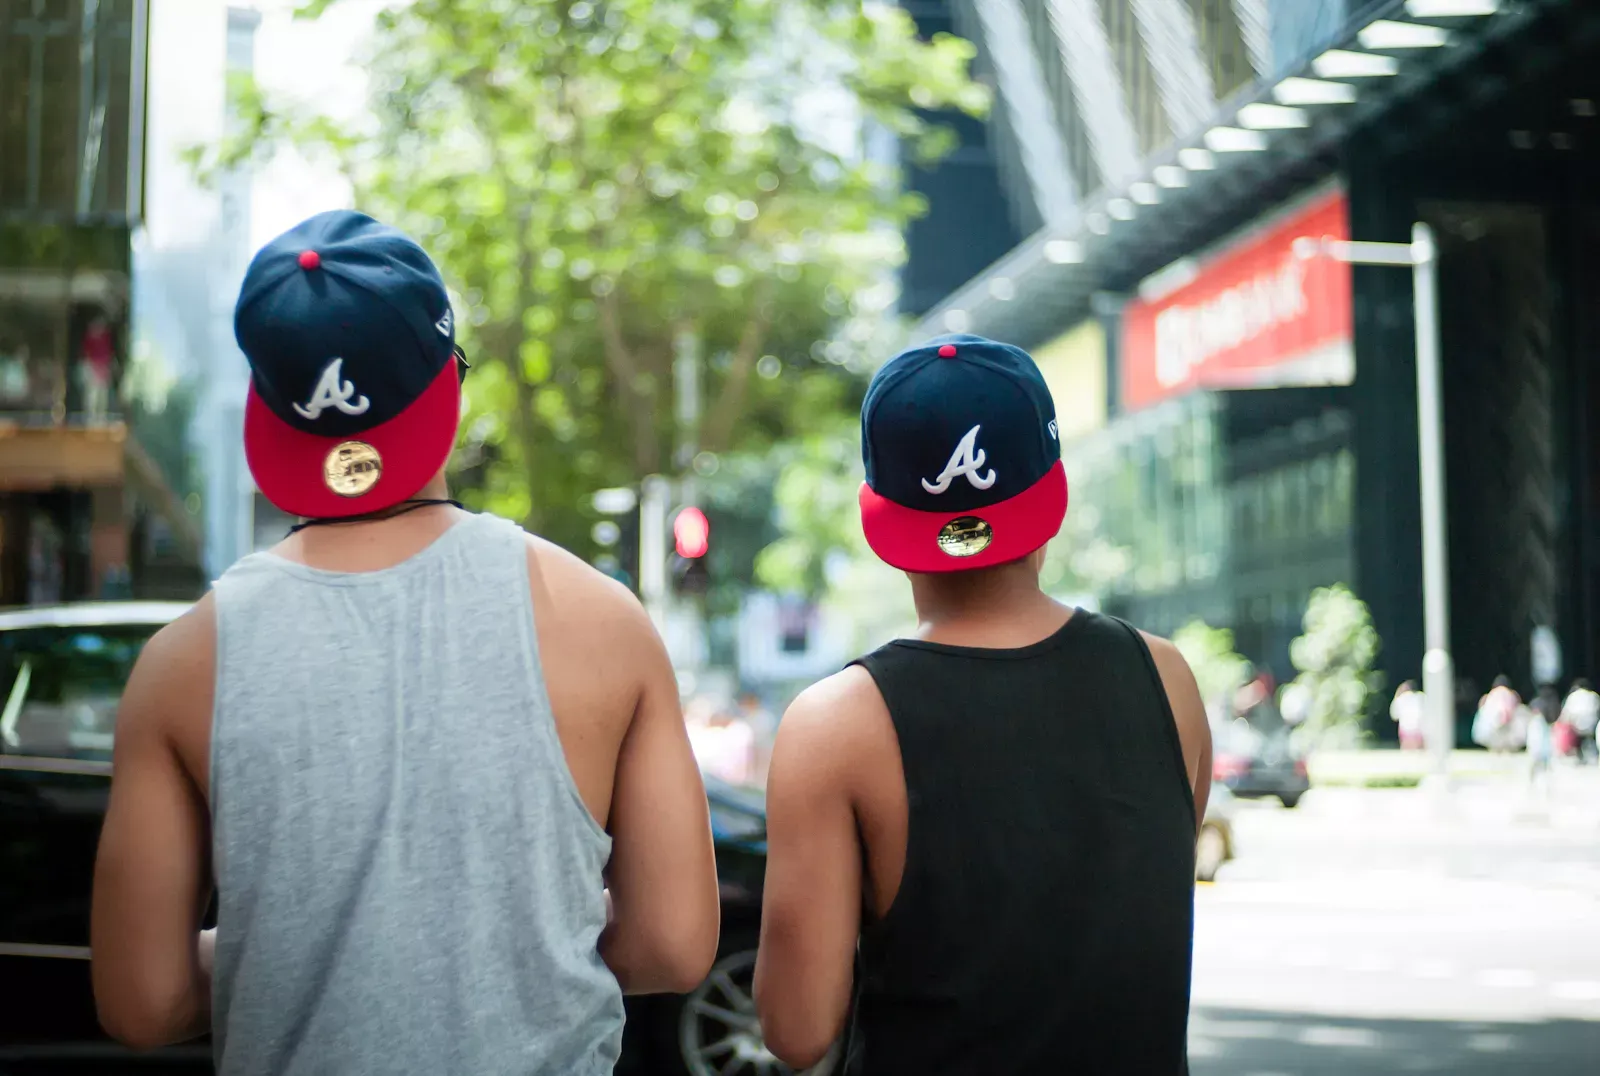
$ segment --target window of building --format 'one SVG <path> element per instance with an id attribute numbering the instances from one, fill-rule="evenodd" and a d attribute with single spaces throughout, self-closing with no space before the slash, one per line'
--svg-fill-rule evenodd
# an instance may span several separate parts
<path id="1" fill-rule="evenodd" d="M 134 17 L 134 0 L 103 0 L 90 6 L 79 0 L 0 0 L 0 208 L 75 216 L 126 211 Z"/>
<path id="2" fill-rule="evenodd" d="M 1146 157 L 1166 146 L 1174 135 L 1162 105 L 1154 70 L 1134 12 L 1132 0 L 1099 0 L 1106 30 L 1116 66 L 1121 78 L 1130 116 L 1133 120 L 1139 152 Z"/>
<path id="3" fill-rule="evenodd" d="M 1200 48 L 1218 100 L 1224 99 L 1255 80 L 1257 76 L 1244 38 L 1234 0 L 1189 0 Z"/>

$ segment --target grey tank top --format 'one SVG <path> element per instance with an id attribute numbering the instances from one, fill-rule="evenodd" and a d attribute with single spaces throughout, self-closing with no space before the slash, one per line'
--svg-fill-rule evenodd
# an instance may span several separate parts
<path id="1" fill-rule="evenodd" d="M 219 902 L 213 997 L 213 1046 L 218 1076 L 512 1074 L 570 1076 L 610 1073 L 619 1055 L 623 1020 L 622 991 L 596 950 L 605 921 L 602 874 L 611 843 L 580 800 L 556 733 L 536 645 L 524 532 L 505 520 L 481 514 L 461 519 L 424 551 L 392 568 L 358 575 L 322 571 L 261 552 L 239 561 L 215 585 L 219 651 L 210 761 L 214 866 Z"/>

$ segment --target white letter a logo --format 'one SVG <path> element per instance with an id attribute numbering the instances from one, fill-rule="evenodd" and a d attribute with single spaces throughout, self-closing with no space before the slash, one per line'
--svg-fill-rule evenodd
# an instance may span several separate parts
<path id="1" fill-rule="evenodd" d="M 989 469 L 986 475 L 978 473 L 987 459 L 985 451 L 976 447 L 976 439 L 981 426 L 973 426 L 961 439 L 943 470 L 932 483 L 923 478 L 922 485 L 929 493 L 941 494 L 949 488 L 955 477 L 964 475 L 975 489 L 986 490 L 993 485 L 997 477 L 993 468 Z"/>
<path id="2" fill-rule="evenodd" d="M 359 415 L 367 411 L 370 405 L 369 399 L 363 395 L 358 397 L 353 382 L 342 379 L 342 358 L 333 358 L 325 368 L 311 397 L 307 404 L 294 403 L 293 407 L 298 414 L 309 420 L 316 420 L 331 405 L 347 415 Z"/>

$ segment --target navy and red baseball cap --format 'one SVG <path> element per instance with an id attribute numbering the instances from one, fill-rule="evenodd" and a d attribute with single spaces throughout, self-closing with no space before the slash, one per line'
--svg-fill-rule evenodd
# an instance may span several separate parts
<path id="1" fill-rule="evenodd" d="M 245 456 L 258 488 L 271 503 L 291 515 L 316 518 L 338 518 L 383 510 L 414 496 L 442 469 L 453 448 L 459 423 L 465 362 L 455 347 L 454 317 L 442 276 L 422 248 L 405 234 L 356 211 L 339 210 L 317 214 L 268 243 L 252 260 L 242 285 L 234 317 L 235 337 L 252 370 L 244 423 Z"/>
<path id="2" fill-rule="evenodd" d="M 942 573 L 987 567 L 1019 560 L 1045 545 L 1061 530 L 1068 498 L 1053 399 L 1033 359 L 1020 348 L 971 335 L 946 335 L 900 353 L 883 365 L 870 383 L 862 408 L 862 444 L 866 478 L 859 495 L 864 532 L 873 552 L 893 567 L 916 573 Z"/>

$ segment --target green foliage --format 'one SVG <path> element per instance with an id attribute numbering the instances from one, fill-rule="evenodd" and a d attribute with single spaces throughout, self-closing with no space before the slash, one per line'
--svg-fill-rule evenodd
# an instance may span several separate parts
<path id="1" fill-rule="evenodd" d="M 1207 705 L 1226 705 L 1232 693 L 1250 678 L 1250 662 L 1234 650 L 1234 634 L 1230 629 L 1214 628 L 1197 618 L 1185 624 L 1174 633 L 1172 641 L 1188 663 L 1195 676 L 1202 699 Z"/>
<path id="2" fill-rule="evenodd" d="M 1344 585 L 1314 590 L 1303 619 L 1304 633 L 1290 644 L 1291 661 L 1300 673 L 1292 683 L 1306 691 L 1309 704 L 1307 718 L 1294 734 L 1308 746 L 1351 747 L 1363 741 L 1362 728 L 1371 697 L 1382 688 L 1382 676 L 1372 668 L 1381 647 L 1366 604 Z"/>
<path id="3" fill-rule="evenodd" d="M 125 228 L 14 221 L 0 223 L 0 267 L 72 270 L 102 269 L 120 272 L 128 272 L 129 254 L 128 233 Z"/>
<path id="4" fill-rule="evenodd" d="M 1135 562 L 1134 549 L 1117 543 L 1105 525 L 1106 515 L 1098 504 L 1084 503 L 1074 505 L 1067 513 L 1061 532 L 1048 546 L 1046 561 L 1041 572 L 1041 582 L 1047 591 L 1072 595 L 1091 594 L 1102 597 L 1120 590 L 1132 573 Z"/>
<path id="5" fill-rule="evenodd" d="M 919 110 L 985 110 L 986 92 L 966 77 L 973 47 L 949 35 L 920 43 L 907 13 L 887 5 L 787 0 L 417 0 L 381 14 L 369 62 L 372 121 L 358 130 L 339 129 L 301 103 L 269 101 L 247 84 L 231 88 L 241 136 L 196 156 L 202 175 L 262 157 L 284 144 L 331 156 L 353 183 L 359 207 L 416 235 L 441 265 L 452 288 L 461 338 L 473 364 L 459 483 L 474 504 L 511 516 L 580 551 L 589 545 L 588 493 L 682 466 L 671 450 L 684 436 L 710 454 L 756 453 L 848 405 L 866 344 L 894 298 L 885 276 L 902 257 L 901 225 L 923 207 L 901 191 L 892 167 L 869 159 L 818 116 L 835 107 L 897 135 L 929 158 L 950 144 Z M 706 404 L 698 431 L 675 429 L 672 359 L 684 334 L 700 343 Z M 313 18 L 338 0 L 315 0 L 300 11 Z"/>
<path id="6" fill-rule="evenodd" d="M 762 463 L 774 481 L 771 494 L 779 538 L 761 550 L 755 561 L 755 582 L 774 592 L 802 595 L 838 615 L 838 623 L 849 625 L 854 637 L 846 641 L 846 648 L 860 653 L 915 630 L 916 622 L 906 576 L 877 559 L 869 548 L 860 527 L 857 494 L 863 475 L 854 408 L 840 411 L 804 437 L 782 445 Z M 884 354 L 897 346 L 886 341 Z"/>
<path id="7" fill-rule="evenodd" d="M 816 601 L 827 593 L 829 560 L 838 556 L 871 556 L 861 536 L 856 497 L 862 477 L 862 467 L 857 451 L 857 430 L 848 415 L 838 414 L 830 422 L 778 452 L 772 462 L 778 472 L 773 494 L 777 525 L 783 536 L 762 550 L 755 562 L 756 580 L 774 592 L 799 594 Z"/>

